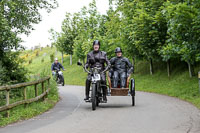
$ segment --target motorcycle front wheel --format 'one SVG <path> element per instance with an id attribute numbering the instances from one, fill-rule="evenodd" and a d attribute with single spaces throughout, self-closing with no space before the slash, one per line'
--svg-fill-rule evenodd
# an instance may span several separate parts
<path id="1" fill-rule="evenodd" d="M 60 75 L 60 82 L 63 87 L 65 84 L 63 75 Z"/>
<path id="2" fill-rule="evenodd" d="M 96 96 L 96 84 L 92 84 L 92 91 L 91 98 L 92 106 L 92 110 L 96 110 L 96 104 L 97 103 L 96 99 L 97 101 Z"/>

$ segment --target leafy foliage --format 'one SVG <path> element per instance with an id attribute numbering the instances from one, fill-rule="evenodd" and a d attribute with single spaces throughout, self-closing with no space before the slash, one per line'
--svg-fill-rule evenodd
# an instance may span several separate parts
<path id="1" fill-rule="evenodd" d="M 107 52 L 108 56 L 111 57 L 115 56 L 114 51 L 115 47 L 120 47 L 124 50 L 123 55 L 133 58 L 149 60 L 151 61 L 151 70 L 152 68 L 152 60 L 158 62 L 165 61 L 168 65 L 168 75 L 170 70 L 170 60 L 179 60 L 188 63 L 189 72 L 191 77 L 194 64 L 200 61 L 200 41 L 199 43 L 200 37 L 200 2 L 197 0 L 168 0 L 170 1 L 162 0 L 157 1 L 155 0 L 109 0 L 110 7 L 106 15 L 102 15 L 97 12 L 96 4 L 95 0 L 93 0 L 88 9 L 84 6 L 79 13 L 72 14 L 67 14 L 62 26 L 63 30 L 59 35 L 57 43 L 66 51 L 73 51 L 78 58 L 83 60 L 91 49 L 92 41 L 97 39 L 101 41 L 101 49 Z"/>
<path id="2" fill-rule="evenodd" d="M 57 5 L 56 0 L 51 0 L 48 2 L 45 0 L 30 1 L 18 0 L 1 0 L 0 3 L 0 55 L 1 68 L 2 67 L 4 72 L 0 79 L 3 85 L 4 84 L 8 82 L 21 82 L 26 80 L 26 72 L 22 66 L 21 63 L 23 62 L 19 59 L 18 54 L 19 56 L 18 52 L 13 52 L 14 49 L 14 51 L 18 51 L 23 48 L 19 43 L 23 41 L 19 38 L 18 34 L 24 34 L 28 35 L 33 28 L 32 24 L 36 24 L 40 22 L 42 18 L 39 12 L 40 9 L 44 9 L 48 12 L 50 12 L 53 8 L 57 7 Z"/>

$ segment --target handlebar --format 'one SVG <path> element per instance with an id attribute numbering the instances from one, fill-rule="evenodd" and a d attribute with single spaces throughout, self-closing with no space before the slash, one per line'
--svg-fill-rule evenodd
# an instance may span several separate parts
<path id="1" fill-rule="evenodd" d="M 82 66 L 84 68 L 85 72 L 90 73 L 88 74 L 92 74 L 92 72 L 91 72 L 87 69 L 87 65 L 83 65 L 81 62 L 77 62 L 77 65 Z M 106 69 L 99 73 L 101 74 L 106 72 L 109 68 L 109 66 L 107 66 Z M 97 67 L 95 67 L 96 69 L 101 70 L 101 68 Z"/>
<path id="2" fill-rule="evenodd" d="M 109 68 L 109 66 L 107 66 L 106 69 L 101 72 L 101 73 L 105 73 Z"/>
<path id="3" fill-rule="evenodd" d="M 89 71 L 88 70 L 86 67 L 86 65 L 83 67 L 86 72 L 90 74 L 92 73 Z"/>
<path id="4" fill-rule="evenodd" d="M 92 74 L 89 70 L 88 72 L 88 68 L 87 70 L 86 66 L 85 64 L 84 69 L 87 73 Z M 101 74 L 105 73 L 108 69 L 110 67 L 106 67 L 106 69 L 99 73 Z M 101 70 L 101 68 L 95 67 L 93 67 L 99 70 Z"/>

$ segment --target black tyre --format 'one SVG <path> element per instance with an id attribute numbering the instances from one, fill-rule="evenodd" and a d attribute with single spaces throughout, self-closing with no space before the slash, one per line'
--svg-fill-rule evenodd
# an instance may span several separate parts
<path id="1" fill-rule="evenodd" d="M 96 110 L 97 99 L 96 96 L 96 84 L 92 84 L 92 91 L 91 98 L 92 106 L 92 110 Z"/>
<path id="2" fill-rule="evenodd" d="M 64 80 L 64 78 L 61 74 L 60 78 L 60 82 L 63 87 L 65 85 Z"/>
<path id="3" fill-rule="evenodd" d="M 101 93 L 98 92 L 98 96 L 96 96 L 96 105 L 98 108 L 100 101 L 99 97 L 101 97 Z M 98 91 L 98 88 L 97 89 Z"/>
<path id="4" fill-rule="evenodd" d="M 135 106 L 135 80 L 133 79 L 131 79 L 131 90 L 132 102 L 132 106 Z"/>
<path id="5" fill-rule="evenodd" d="M 135 96 L 132 96 L 132 106 L 135 106 Z"/>
<path id="6" fill-rule="evenodd" d="M 64 77 L 62 75 L 62 86 L 66 85 L 65 84 Z"/>
<path id="7" fill-rule="evenodd" d="M 99 105 L 99 101 L 100 100 L 96 99 L 96 104 L 97 108 Z"/>

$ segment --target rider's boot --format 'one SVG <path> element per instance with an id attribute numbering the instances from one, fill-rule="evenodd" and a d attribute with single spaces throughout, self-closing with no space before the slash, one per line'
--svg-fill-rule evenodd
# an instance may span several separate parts
<path id="1" fill-rule="evenodd" d="M 107 98 L 106 95 L 103 95 L 103 102 L 107 103 L 105 102 L 107 102 Z"/>
<path id="2" fill-rule="evenodd" d="M 103 87 L 103 102 L 107 103 L 105 102 L 107 102 L 107 96 L 106 98 L 107 92 L 107 88 L 105 87 Z"/>
<path id="3" fill-rule="evenodd" d="M 84 100 L 87 101 L 89 100 L 89 96 L 90 86 L 91 81 L 87 80 L 86 81 L 85 94 L 86 96 Z"/>

